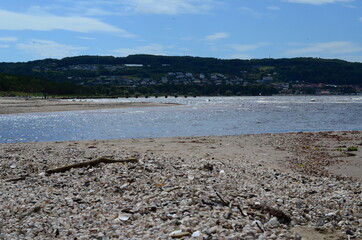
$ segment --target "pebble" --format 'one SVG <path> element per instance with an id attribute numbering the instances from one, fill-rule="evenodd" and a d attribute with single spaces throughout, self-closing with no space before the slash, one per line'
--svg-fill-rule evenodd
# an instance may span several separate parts
<path id="1" fill-rule="evenodd" d="M 196 238 L 200 236 L 201 236 L 201 232 L 200 231 L 196 231 L 194 232 L 193 232 L 191 236 L 192 238 Z"/>
<path id="2" fill-rule="evenodd" d="M 214 234 L 218 231 L 218 227 L 216 226 L 210 228 L 205 232 L 209 235 Z"/>
<path id="3" fill-rule="evenodd" d="M 126 221 L 130 219 L 130 216 L 128 215 L 119 215 L 118 218 L 115 219 L 115 221 Z"/>
<path id="4" fill-rule="evenodd" d="M 272 228 L 280 227 L 279 226 L 280 224 L 277 218 L 275 217 L 274 217 L 270 219 L 267 223 L 268 226 Z"/>
<path id="5" fill-rule="evenodd" d="M 67 172 L 48 175 L 43 174 L 48 166 L 60 166 L 101 156 L 112 156 L 116 159 L 128 158 L 132 153 L 122 151 L 122 147 L 113 152 L 100 148 L 95 150 L 51 144 L 52 154 L 42 153 L 41 149 L 33 149 L 31 144 L 2 145 L 0 149 L 0 169 L 9 169 L 0 173 L 0 179 L 15 179 L 25 170 L 29 175 L 23 180 L 12 182 L 0 181 L 0 239 L 49 239 L 57 234 L 58 238 L 71 239 L 150 239 L 191 238 L 202 239 L 303 239 L 289 230 L 296 226 L 323 227 L 326 231 L 338 229 L 345 239 L 349 236 L 361 239 L 361 181 L 331 177 L 286 172 L 251 161 L 240 161 L 240 159 L 199 159 L 193 156 L 184 157 L 145 153 L 137 155 L 139 163 L 104 164 L 88 169 L 73 169 Z M 5 149 L 15 146 L 20 150 L 16 152 L 19 156 L 10 157 Z M 280 211 L 292 219 L 288 226 L 280 218 Z M 213 166 L 213 170 L 205 169 L 206 164 Z M 18 157 L 28 154 L 37 158 Z M 265 209 L 279 210 L 279 214 Z M 48 159 L 38 163 L 35 159 Z M 38 205 L 40 210 L 33 211 Z"/>

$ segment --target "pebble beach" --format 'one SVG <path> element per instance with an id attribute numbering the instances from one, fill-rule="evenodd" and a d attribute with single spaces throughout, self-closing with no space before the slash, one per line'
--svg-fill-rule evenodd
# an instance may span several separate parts
<path id="1" fill-rule="evenodd" d="M 0 144 L 0 239 L 306 239 L 362 239 L 362 158 L 362 131 L 341 132 L 326 132 L 270 134 L 142 139 L 104 140 L 68 142 L 49 142 Z M 78 163 L 86 163 L 100 158 L 114 160 L 132 159 L 132 161 L 100 163 L 96 165 L 72 167 L 62 172 L 52 172 L 48 170 Z"/>

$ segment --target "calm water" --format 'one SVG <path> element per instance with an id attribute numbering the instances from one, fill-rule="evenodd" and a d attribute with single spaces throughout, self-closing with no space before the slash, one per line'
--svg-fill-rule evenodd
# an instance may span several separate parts
<path id="1" fill-rule="evenodd" d="M 17 142 L 41 141 L 85 140 L 102 139 L 137 138 L 160 137 L 187 136 L 222 135 L 229 135 L 253 133 L 291 132 L 298 131 L 354 130 L 362 130 L 362 96 L 273 96 L 271 97 L 218 97 L 208 98 L 204 97 L 196 98 L 153 98 L 98 100 L 91 101 L 117 101 L 121 102 L 130 101 L 138 102 L 142 101 L 155 102 L 175 102 L 183 104 L 182 106 L 103 110 L 68 112 L 24 114 L 0 115 L 0 143 Z"/>

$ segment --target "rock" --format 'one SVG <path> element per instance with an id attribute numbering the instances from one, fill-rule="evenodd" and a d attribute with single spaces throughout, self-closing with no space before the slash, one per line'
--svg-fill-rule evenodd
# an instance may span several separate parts
<path id="1" fill-rule="evenodd" d="M 187 236 L 191 235 L 189 234 L 191 233 L 180 230 L 177 230 L 175 231 L 170 233 L 169 236 L 172 238 L 181 238 Z"/>
<path id="2" fill-rule="evenodd" d="M 17 160 L 6 150 L 10 148 L 7 144 L 0 145 L 0 175 L 3 180 L 21 176 L 24 168 L 29 175 L 23 180 L 9 183 L 5 181 L 0 181 L 1 233 L 0 239 L 46 239 L 50 238 L 79 239 L 213 239 L 301 239 L 306 239 L 313 235 L 330 239 L 334 237 L 357 239 L 361 238 L 361 196 L 362 182 L 357 179 L 341 179 L 330 176 L 276 170 L 261 164 L 260 159 L 252 153 L 246 152 L 251 157 L 243 156 L 245 149 L 239 152 L 236 158 L 220 158 L 211 154 L 201 161 L 201 157 L 191 155 L 196 152 L 190 148 L 190 155 L 183 157 L 165 153 L 161 147 L 157 151 L 157 146 L 151 147 L 153 153 L 136 149 L 128 150 L 116 140 L 113 148 L 107 147 L 108 141 L 97 144 L 97 151 L 86 148 L 84 143 L 16 143 L 17 153 L 22 156 Z M 49 167 L 63 166 L 99 157 L 99 155 L 120 159 L 137 156 L 141 161 L 131 164 L 102 164 L 96 167 L 74 169 L 68 172 L 47 175 L 41 174 Z M 306 146 L 302 150 L 308 154 L 316 152 L 309 141 L 298 140 L 277 144 L 284 148 Z M 288 156 L 287 162 L 298 164 L 306 159 L 302 156 Z M 291 220 L 286 227 L 281 213 L 285 213 Z M 281 141 L 280 136 L 272 134 L 269 141 Z M 51 147 L 52 153 L 41 151 L 44 146 Z M 319 146 L 328 146 L 322 142 Z M 17 165 L 12 170 L 11 165 Z M 47 159 L 46 163 L 40 159 Z M 209 169 L 205 168 L 208 163 Z"/>
<path id="3" fill-rule="evenodd" d="M 331 213 L 327 213 L 325 216 L 329 218 L 332 218 L 336 216 L 336 213 L 332 212 Z"/>
<path id="4" fill-rule="evenodd" d="M 201 232 L 200 231 L 196 231 L 194 232 L 193 232 L 191 236 L 192 238 L 196 238 L 200 236 L 201 236 Z"/>
<path id="5" fill-rule="evenodd" d="M 319 218 L 316 224 L 317 227 L 321 227 L 324 226 L 325 222 L 325 218 L 321 217 L 323 218 Z"/>
<path id="6" fill-rule="evenodd" d="M 128 215 L 122 214 L 118 216 L 115 220 L 116 222 L 119 221 L 126 221 L 130 219 L 130 215 Z"/>
<path id="7" fill-rule="evenodd" d="M 209 235 L 215 234 L 218 230 L 218 227 L 216 226 L 210 228 L 205 232 Z"/>
<path id="8" fill-rule="evenodd" d="M 277 218 L 275 217 L 272 218 L 268 221 L 266 225 L 272 228 L 276 228 L 280 226 L 280 224 Z"/>

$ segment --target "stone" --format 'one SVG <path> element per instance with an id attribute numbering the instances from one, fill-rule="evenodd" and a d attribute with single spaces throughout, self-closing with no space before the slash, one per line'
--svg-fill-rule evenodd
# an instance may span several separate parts
<path id="1" fill-rule="evenodd" d="M 193 232 L 191 236 L 192 238 L 196 238 L 200 236 L 201 236 L 201 232 L 200 231 L 196 231 L 194 232 Z"/>
<path id="2" fill-rule="evenodd" d="M 267 227 L 268 226 L 272 228 L 276 228 L 280 226 L 280 224 L 277 218 L 275 217 L 271 218 L 267 223 Z"/>

